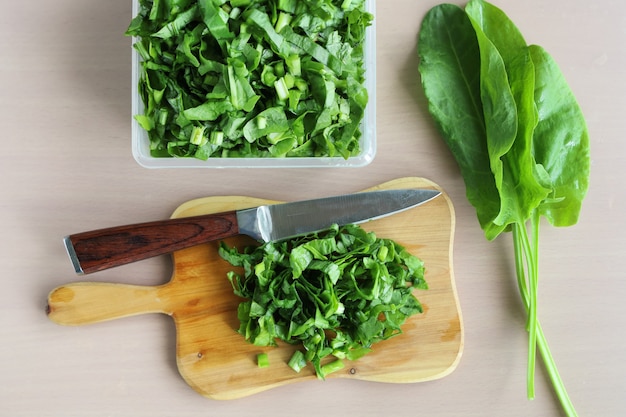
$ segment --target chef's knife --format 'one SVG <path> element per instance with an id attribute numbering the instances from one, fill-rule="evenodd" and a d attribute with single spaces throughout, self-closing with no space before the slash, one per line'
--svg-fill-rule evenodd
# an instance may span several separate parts
<path id="1" fill-rule="evenodd" d="M 64 238 L 65 246 L 77 274 L 86 274 L 172 252 L 196 245 L 240 234 L 244 234 L 263 242 L 276 241 L 324 230 L 335 224 L 342 225 L 360 223 L 393 214 L 422 204 L 438 196 L 440 191 L 425 189 L 402 189 L 366 192 L 311 200 L 262 206 L 241 210 L 113 227 L 70 235 Z"/>

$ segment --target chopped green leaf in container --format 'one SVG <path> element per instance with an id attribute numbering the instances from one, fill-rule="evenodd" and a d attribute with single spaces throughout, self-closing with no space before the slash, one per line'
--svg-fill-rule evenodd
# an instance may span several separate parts
<path id="1" fill-rule="evenodd" d="M 137 54 L 138 90 L 142 111 L 134 115 L 136 123 L 148 137 L 150 158 L 174 157 L 207 160 L 214 158 L 339 158 L 345 160 L 373 151 L 363 142 L 363 125 L 370 96 L 365 82 L 367 69 L 365 43 L 368 27 L 372 26 L 373 16 L 367 9 L 365 0 L 327 0 L 323 1 L 293 0 L 138 0 L 137 12 L 126 33 L 134 37 L 134 48 Z"/>

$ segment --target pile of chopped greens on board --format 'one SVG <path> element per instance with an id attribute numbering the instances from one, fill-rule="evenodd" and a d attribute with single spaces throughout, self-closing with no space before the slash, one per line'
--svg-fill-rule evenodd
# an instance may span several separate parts
<path id="1" fill-rule="evenodd" d="M 575 416 L 576 412 L 564 387 L 537 317 L 537 295 L 540 216 L 554 226 L 569 226 L 577 223 L 582 203 L 587 191 L 590 166 L 588 133 L 585 120 L 573 94 L 553 58 L 541 47 L 527 44 L 519 30 L 501 9 L 483 0 L 471 0 L 464 9 L 452 4 L 441 4 L 431 9 L 423 19 L 418 41 L 419 70 L 430 112 L 458 164 L 466 186 L 467 198 L 476 210 L 478 219 L 487 239 L 492 240 L 504 232 L 510 232 L 513 239 L 518 287 L 527 313 L 527 328 L 529 335 L 527 393 L 529 398 L 534 398 L 534 376 L 537 349 L 543 359 L 548 375 L 566 415 Z"/>
<path id="2" fill-rule="evenodd" d="M 144 113 L 134 117 L 149 137 L 151 155 L 155 157 L 192 157 L 205 160 L 211 157 L 348 157 L 360 154 L 360 127 L 369 95 L 364 85 L 364 43 L 366 30 L 374 17 L 365 11 L 365 0 L 139 0 L 139 10 L 125 33 L 137 37 L 134 46 L 141 59 L 139 93 L 144 105 Z"/>
<path id="3" fill-rule="evenodd" d="M 380 238 L 357 225 L 335 226 L 326 231 L 279 242 L 272 242 L 239 250 L 222 242 L 219 250 L 220 256 L 234 266 L 244 268 L 242 273 L 231 271 L 228 275 L 235 294 L 245 299 L 238 306 L 239 332 L 251 343 L 258 346 L 276 346 L 278 341 L 302 345 L 302 349 L 296 350 L 288 365 L 299 373 L 308 363 L 313 365 L 316 375 L 321 379 L 343 367 L 343 359 L 356 360 L 371 351 L 372 345 L 402 333 L 401 327 L 409 317 L 422 312 L 422 306 L 412 292 L 416 289 L 427 289 L 424 273 L 424 263 L 393 240 Z M 265 361 L 262 356 L 260 363 L 264 365 Z"/>

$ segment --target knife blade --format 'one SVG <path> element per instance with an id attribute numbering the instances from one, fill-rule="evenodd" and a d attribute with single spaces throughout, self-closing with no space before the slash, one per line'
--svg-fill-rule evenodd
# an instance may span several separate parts
<path id="1" fill-rule="evenodd" d="M 394 214 L 417 206 L 431 200 L 439 195 L 439 191 L 428 189 L 398 189 L 366 192 L 309 200 L 263 206 L 212 214 L 155 221 L 101 229 L 69 235 L 64 238 L 65 247 L 77 275 L 87 274 L 172 252 L 196 245 L 237 235 L 244 234 L 262 242 L 277 241 L 325 230 L 334 224 L 343 225 L 361 223 Z"/>

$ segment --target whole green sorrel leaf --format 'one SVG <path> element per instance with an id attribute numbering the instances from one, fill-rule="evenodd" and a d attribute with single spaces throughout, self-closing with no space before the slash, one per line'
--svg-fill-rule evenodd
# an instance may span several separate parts
<path id="1" fill-rule="evenodd" d="M 418 41 L 420 64 L 424 90 L 428 99 L 429 111 L 443 134 L 443 138 L 457 161 L 466 186 L 467 197 L 477 211 L 478 219 L 483 228 L 491 228 L 494 220 L 500 211 L 500 198 L 493 173 L 490 168 L 490 159 L 486 137 L 486 124 L 481 97 L 480 80 L 481 63 L 478 41 L 469 18 L 459 6 L 448 4 L 443 4 L 430 10 L 423 19 Z M 489 234 L 497 235 L 503 228 L 497 228 Z"/>
<path id="2" fill-rule="evenodd" d="M 492 173 L 494 173 L 502 204 L 500 211 L 494 222 L 497 226 L 505 226 L 528 219 L 533 211 L 547 195 L 549 190 L 541 185 L 537 173 L 539 169 L 531 152 L 533 131 L 537 123 L 537 113 L 534 100 L 534 67 L 527 44 L 519 31 L 501 10 L 488 3 L 481 1 L 470 1 L 465 10 L 471 20 L 478 38 L 481 52 L 481 87 L 484 109 L 496 107 L 496 111 L 485 112 L 486 125 L 492 127 L 487 132 Z M 493 79 L 501 80 L 501 84 L 494 84 Z M 497 100 L 501 96 L 505 96 L 508 100 Z M 494 142 L 500 146 L 490 145 Z"/>
<path id="3" fill-rule="evenodd" d="M 553 59 L 540 47 L 527 45 L 518 29 L 502 10 L 482 0 L 471 0 L 464 10 L 454 5 L 442 4 L 431 9 L 425 17 L 420 30 L 418 50 L 422 83 L 429 105 L 429 110 L 459 166 L 466 186 L 468 199 L 476 209 L 478 219 L 488 239 L 492 240 L 505 231 L 511 231 L 514 240 L 516 271 L 520 294 L 528 314 L 527 326 L 529 334 L 528 397 L 534 397 L 535 350 L 539 350 L 545 362 L 549 377 L 564 410 L 569 417 L 576 414 L 558 373 L 537 317 L 537 300 L 539 225 L 541 214 L 555 226 L 568 226 L 576 223 L 588 187 L 589 165 L 589 140 L 583 115 L 570 89 Z"/>
<path id="4" fill-rule="evenodd" d="M 556 226 L 570 226 L 577 222 L 582 203 L 589 185 L 590 164 L 589 159 L 589 138 L 586 123 L 581 110 L 572 92 L 553 58 L 539 46 L 531 45 L 530 50 L 536 73 L 535 92 L 534 96 L 539 120 L 534 132 L 533 141 L 535 159 L 545 170 L 549 178 L 549 187 L 551 191 L 548 197 L 539 207 L 540 213 Z"/>

